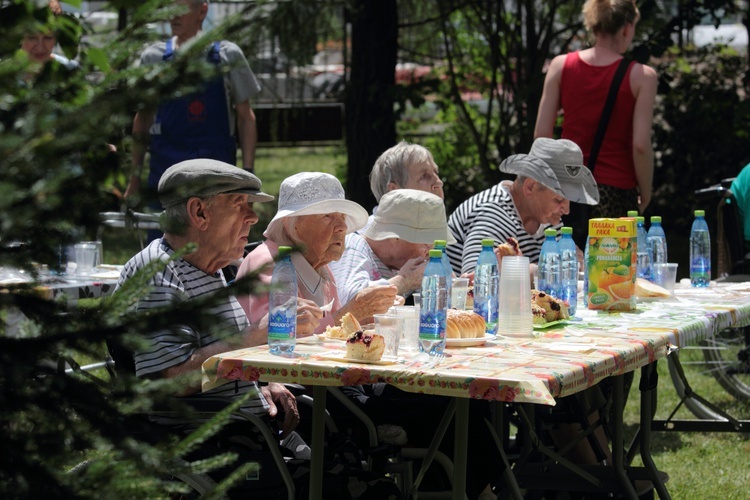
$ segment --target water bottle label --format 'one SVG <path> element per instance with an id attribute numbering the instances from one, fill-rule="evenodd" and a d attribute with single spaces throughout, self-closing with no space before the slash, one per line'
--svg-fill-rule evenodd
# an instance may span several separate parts
<path id="1" fill-rule="evenodd" d="M 442 339 L 445 335 L 445 319 L 442 314 L 439 313 L 435 314 L 427 313 L 421 316 L 420 321 L 419 337 L 422 339 Z"/>
<path id="2" fill-rule="evenodd" d="M 268 329 L 268 337 L 271 339 L 287 339 L 294 336 L 294 331 L 296 324 L 296 318 L 286 314 L 284 311 L 279 311 L 269 316 Z"/>

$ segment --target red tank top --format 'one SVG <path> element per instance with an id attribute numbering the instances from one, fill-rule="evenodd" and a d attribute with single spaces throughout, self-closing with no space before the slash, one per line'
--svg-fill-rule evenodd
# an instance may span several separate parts
<path id="1" fill-rule="evenodd" d="M 560 99 L 563 115 L 562 137 L 573 141 L 583 150 L 585 163 L 588 164 L 590 153 L 598 125 L 613 77 L 619 64 L 619 60 L 607 66 L 592 66 L 581 59 L 577 51 L 566 55 L 560 86 Z M 633 118 L 635 99 L 630 84 L 629 77 L 633 64 L 631 63 L 620 86 L 618 94 L 600 150 L 594 172 L 597 183 L 624 189 L 631 189 L 637 186 L 632 150 Z"/>

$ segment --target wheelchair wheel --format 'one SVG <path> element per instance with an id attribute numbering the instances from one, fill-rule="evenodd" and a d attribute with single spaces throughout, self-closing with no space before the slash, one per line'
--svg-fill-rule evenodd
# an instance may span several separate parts
<path id="1" fill-rule="evenodd" d="M 684 402 L 685 407 L 696 417 L 700 419 L 717 420 L 724 418 L 699 401 L 689 397 L 685 399 L 686 384 L 680 376 L 675 364 L 673 354 L 667 357 L 669 373 L 673 384 L 678 395 Z M 705 364 L 704 360 L 697 356 L 700 356 L 699 347 L 693 348 L 688 347 L 680 350 L 680 362 L 684 368 L 693 365 L 698 365 L 703 369 Z"/>
<path id="2" fill-rule="evenodd" d="M 739 401 L 744 402 L 750 400 L 750 327 L 741 328 L 725 329 L 713 338 L 706 341 L 706 347 L 703 352 L 708 369 L 722 387 Z"/>

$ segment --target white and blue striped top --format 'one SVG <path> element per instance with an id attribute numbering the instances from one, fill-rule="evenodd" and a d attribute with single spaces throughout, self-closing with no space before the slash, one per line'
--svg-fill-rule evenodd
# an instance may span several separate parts
<path id="1" fill-rule="evenodd" d="M 148 294 L 141 298 L 135 306 L 137 312 L 167 308 L 178 303 L 205 297 L 226 286 L 226 282 L 221 271 L 211 276 L 182 259 L 168 262 L 175 252 L 158 238 L 128 261 L 120 276 L 118 287 L 149 263 L 159 260 L 165 262 L 165 268 L 157 272 L 149 284 Z M 185 324 L 178 328 L 143 333 L 150 342 L 150 347 L 134 352 L 136 375 L 142 377 L 157 374 L 168 368 L 181 364 L 190 358 L 198 348 L 207 346 L 219 340 L 212 332 L 198 332 L 190 326 L 190 318 L 186 318 Z M 209 313 L 214 315 L 223 335 L 243 332 L 249 325 L 248 318 L 233 295 L 212 307 Z M 235 397 L 250 391 L 256 393 L 258 397 L 251 397 L 242 408 L 263 416 L 267 411 L 268 407 L 255 382 L 236 381 L 225 384 L 210 391 L 194 395 Z M 175 424 L 184 424 L 184 422 L 159 418 L 160 423 Z"/>
<path id="2" fill-rule="evenodd" d="M 447 252 L 454 272 L 460 274 L 474 271 L 481 248 L 481 239 L 492 238 L 498 244 L 504 243 L 511 237 L 517 238 L 522 255 L 529 257 L 531 263 L 537 262 L 544 237 L 544 229 L 551 226 L 545 224 L 541 225 L 535 234 L 529 234 L 525 229 L 505 182 L 501 182 L 473 196 L 461 204 L 449 217 L 448 227 L 458 242 L 447 247 Z"/>

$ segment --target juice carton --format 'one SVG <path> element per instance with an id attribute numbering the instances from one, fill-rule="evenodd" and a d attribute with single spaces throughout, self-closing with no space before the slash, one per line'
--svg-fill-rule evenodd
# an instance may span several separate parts
<path id="1" fill-rule="evenodd" d="M 602 218 L 589 220 L 587 276 L 588 290 L 587 294 L 588 308 L 600 310 L 635 310 L 635 287 L 637 260 L 636 254 L 637 242 L 637 228 L 635 220 L 631 218 L 613 219 Z"/>

